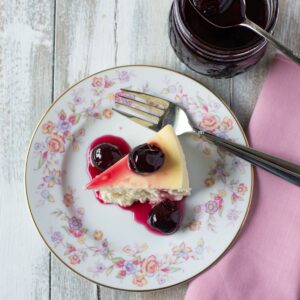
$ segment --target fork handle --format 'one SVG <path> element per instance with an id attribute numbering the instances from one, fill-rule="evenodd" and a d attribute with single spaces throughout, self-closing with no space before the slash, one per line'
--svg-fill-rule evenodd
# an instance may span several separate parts
<path id="1" fill-rule="evenodd" d="M 253 165 L 261 168 L 285 180 L 298 186 L 300 186 L 300 166 L 290 162 L 271 155 L 265 153 L 246 146 L 241 145 L 227 140 L 216 136 L 209 133 L 197 130 L 198 134 L 203 137 L 217 145 L 222 147 L 233 154 L 249 162 Z"/>

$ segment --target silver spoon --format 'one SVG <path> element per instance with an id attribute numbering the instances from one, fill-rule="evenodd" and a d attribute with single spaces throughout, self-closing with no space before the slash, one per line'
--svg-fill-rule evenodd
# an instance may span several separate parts
<path id="1" fill-rule="evenodd" d="M 252 30 L 258 34 L 263 37 L 284 54 L 298 64 L 300 64 L 300 57 L 291 50 L 278 41 L 270 34 L 259 26 L 247 18 L 246 13 L 246 5 L 245 0 L 189 0 L 192 5 L 198 13 L 200 15 L 206 20 L 213 25 L 219 28 L 228 28 L 240 26 L 246 27 Z"/>

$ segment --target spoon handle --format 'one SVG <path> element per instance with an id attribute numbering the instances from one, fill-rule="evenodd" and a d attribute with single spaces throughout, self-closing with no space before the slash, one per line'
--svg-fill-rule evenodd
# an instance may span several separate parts
<path id="1" fill-rule="evenodd" d="M 299 55 L 295 54 L 291 49 L 285 46 L 280 42 L 277 40 L 269 33 L 256 24 L 250 20 L 246 18 L 244 22 L 240 25 L 248 28 L 254 31 L 258 34 L 263 37 L 279 50 L 288 57 L 298 64 L 300 64 L 300 59 Z"/>

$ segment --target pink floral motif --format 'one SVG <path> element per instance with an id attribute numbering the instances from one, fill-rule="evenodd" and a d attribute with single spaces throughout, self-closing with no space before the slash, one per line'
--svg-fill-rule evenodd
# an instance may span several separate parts
<path id="1" fill-rule="evenodd" d="M 95 240 L 101 240 L 103 236 L 103 232 L 99 230 L 95 230 L 93 236 Z"/>
<path id="2" fill-rule="evenodd" d="M 65 150 L 64 144 L 64 140 L 62 136 L 52 133 L 47 140 L 48 150 L 51 152 L 56 152 L 63 153 Z"/>
<path id="3" fill-rule="evenodd" d="M 53 197 L 50 193 L 48 189 L 43 189 L 40 194 L 42 197 L 43 198 L 42 203 L 46 200 L 49 203 L 53 203 L 55 202 Z"/>
<path id="4" fill-rule="evenodd" d="M 42 131 L 44 134 L 48 134 L 53 132 L 53 130 L 55 127 L 54 123 L 51 121 L 49 121 L 45 123 L 42 126 Z"/>
<path id="5" fill-rule="evenodd" d="M 106 109 L 103 111 L 103 115 L 106 119 L 110 119 L 112 115 L 112 110 L 110 109 Z"/>
<path id="6" fill-rule="evenodd" d="M 223 198 L 219 195 L 215 195 L 214 197 L 214 201 L 218 202 L 217 203 L 217 208 L 220 209 L 223 205 Z"/>
<path id="7" fill-rule="evenodd" d="M 224 159 L 220 159 L 215 162 L 215 165 L 209 172 L 210 177 L 209 178 L 215 181 L 216 180 L 220 180 L 225 183 L 226 181 L 227 176 L 228 178 L 228 173 L 226 169 L 226 164 Z"/>
<path id="8" fill-rule="evenodd" d="M 95 76 L 92 81 L 92 86 L 95 87 L 101 87 L 103 84 L 103 79 L 104 78 L 100 77 Z"/>
<path id="9" fill-rule="evenodd" d="M 243 198 L 246 193 L 247 193 L 248 189 L 248 187 L 242 182 L 237 181 L 239 180 L 232 180 L 229 185 L 229 188 L 232 192 L 231 198 L 233 204 L 234 203 L 239 200 L 239 201 L 243 201 Z"/>
<path id="10" fill-rule="evenodd" d="M 76 105 L 81 105 L 85 102 L 84 98 L 80 96 L 80 93 L 83 91 L 77 91 L 79 92 L 74 91 L 73 94 L 74 95 L 73 100 L 73 104 Z M 72 107 L 74 110 L 73 106 Z"/>
<path id="11" fill-rule="evenodd" d="M 107 88 L 111 87 L 114 83 L 114 81 L 110 80 L 107 76 L 103 77 L 105 78 L 96 76 L 94 78 L 93 76 L 92 83 L 92 87 L 97 88 L 102 88 L 100 87 Z"/>
<path id="12" fill-rule="evenodd" d="M 143 263 L 142 267 L 142 271 L 143 273 L 149 275 L 147 276 L 152 276 L 157 272 L 159 268 L 159 264 L 156 258 L 156 256 L 152 255 L 146 259 Z"/>
<path id="13" fill-rule="evenodd" d="M 55 231 L 51 236 L 51 239 L 53 243 L 58 244 L 61 242 L 62 242 L 63 238 L 63 237 L 59 231 Z"/>
<path id="14" fill-rule="evenodd" d="M 185 241 L 171 246 L 170 250 L 163 255 L 146 251 L 148 245 L 126 245 L 121 252 L 116 255 L 109 241 L 101 230 L 97 229 L 88 230 L 84 225 L 84 208 L 76 208 L 76 199 L 72 190 L 64 190 L 64 194 L 54 201 L 64 203 L 66 212 L 57 210 L 52 214 L 60 219 L 61 229 L 51 232 L 49 236 L 51 242 L 56 247 L 63 248 L 65 257 L 73 267 L 80 264 L 87 258 L 99 257 L 88 270 L 95 276 L 115 276 L 121 280 L 127 278 L 132 281 L 135 286 L 143 287 L 155 279 L 161 286 L 176 272 L 184 270 L 183 266 L 186 261 L 198 259 L 206 250 L 203 239 L 196 245 L 188 245 Z M 92 100 L 80 91 L 73 92 L 68 104 L 69 110 L 62 110 L 57 113 L 55 118 L 42 124 L 40 129 L 42 138 L 34 144 L 34 152 L 37 156 L 38 168 L 43 173 L 38 192 L 39 196 L 53 203 L 52 191 L 62 184 L 62 177 L 63 171 L 57 168 L 67 148 L 76 151 L 80 149 L 85 130 L 81 125 L 92 118 L 97 119 L 110 119 L 113 111 L 108 106 L 118 97 L 118 93 L 112 92 L 108 88 L 119 82 L 125 83 L 123 87 L 130 86 L 131 73 L 124 71 L 115 73 L 114 79 L 100 75 L 94 76 L 90 81 L 89 88 L 95 96 Z M 222 191 L 212 195 L 193 208 L 194 218 L 184 228 L 193 231 L 202 230 L 207 221 L 210 225 L 222 216 L 222 211 L 225 204 L 224 216 L 228 222 L 233 223 L 239 220 L 238 200 L 242 201 L 249 188 L 242 182 L 229 182 L 229 171 L 236 167 L 239 172 L 242 164 L 232 159 L 225 160 L 226 153 L 220 153 L 220 158 L 210 171 L 204 183 L 207 189 L 217 186 L 226 190 L 227 195 Z M 198 124 L 203 128 L 220 136 L 226 136 L 233 129 L 234 123 L 230 117 L 219 118 L 217 111 L 220 107 L 219 103 L 198 98 L 194 100 L 185 92 L 182 85 L 170 83 L 164 92 L 186 107 L 197 120 Z M 203 143 L 202 152 L 208 156 L 215 152 L 209 143 Z"/>
<path id="15" fill-rule="evenodd" d="M 93 103 L 91 106 L 86 109 L 86 113 L 87 117 L 98 119 L 100 118 L 100 113 L 99 111 L 96 103 Z"/>
<path id="16" fill-rule="evenodd" d="M 247 186 L 243 183 L 240 183 L 238 187 L 238 192 L 239 194 L 244 195 L 248 190 Z"/>
<path id="17" fill-rule="evenodd" d="M 144 274 L 135 274 L 137 275 L 133 276 L 133 282 L 132 280 L 133 284 L 134 284 L 140 287 L 142 287 L 147 284 L 147 280 L 144 276 Z"/>
<path id="18" fill-rule="evenodd" d="M 64 133 L 69 132 L 73 124 L 68 120 L 64 120 L 59 122 L 57 128 L 60 133 L 64 136 L 69 135 Z M 71 118 L 71 120 L 73 116 L 72 114 Z"/>
<path id="19" fill-rule="evenodd" d="M 138 264 L 132 261 L 126 261 L 123 266 L 124 268 L 124 272 L 125 270 L 126 274 L 131 274 L 136 272 L 137 267 L 136 265 Z"/>
<path id="20" fill-rule="evenodd" d="M 68 245 L 66 251 L 65 255 L 66 254 L 70 254 L 76 251 L 76 248 L 72 245 Z"/>
<path id="21" fill-rule="evenodd" d="M 76 122 L 76 116 L 77 115 L 73 114 L 69 116 L 68 120 L 73 126 Z"/>
<path id="22" fill-rule="evenodd" d="M 74 198 L 72 193 L 65 193 L 64 196 L 63 203 L 64 203 L 66 207 L 71 207 L 74 203 Z"/>
<path id="23" fill-rule="evenodd" d="M 228 220 L 231 220 L 229 221 L 234 222 L 238 220 L 240 212 L 235 209 L 232 209 L 228 212 L 227 216 Z"/>
<path id="24" fill-rule="evenodd" d="M 211 215 L 215 214 L 218 211 L 222 211 L 224 201 L 223 198 L 225 196 L 225 192 L 222 190 L 217 194 L 215 194 L 211 193 L 211 199 L 205 203 L 205 212 Z"/>
<path id="25" fill-rule="evenodd" d="M 122 268 L 124 266 L 125 262 L 125 260 L 121 258 L 121 259 L 115 262 L 115 264 L 118 268 Z"/>
<path id="26" fill-rule="evenodd" d="M 60 120 L 62 121 L 66 120 L 67 116 L 64 110 L 61 110 L 58 115 Z"/>
<path id="27" fill-rule="evenodd" d="M 222 217 L 223 210 L 224 206 L 224 198 L 227 194 L 226 190 L 223 189 L 218 191 L 218 193 L 210 193 L 210 199 L 203 204 L 197 205 L 193 207 L 194 218 L 184 227 L 192 231 L 196 231 L 201 230 L 202 226 L 206 224 L 209 230 L 215 231 L 216 216 Z"/>
<path id="28" fill-rule="evenodd" d="M 42 143 L 37 142 L 35 143 L 34 144 L 34 150 L 37 152 L 42 152 L 45 148 L 44 144 Z"/>
<path id="29" fill-rule="evenodd" d="M 119 73 L 119 80 L 122 82 L 126 82 L 130 80 L 130 76 L 128 72 L 126 71 L 122 71 L 120 72 Z"/>
<path id="30" fill-rule="evenodd" d="M 173 255 L 178 258 L 183 258 L 184 260 L 188 260 L 189 258 L 189 256 L 192 251 L 192 249 L 191 248 L 186 246 L 184 242 L 183 242 L 178 246 L 173 247 Z"/>
<path id="31" fill-rule="evenodd" d="M 104 264 L 100 263 L 96 265 L 96 269 L 98 273 L 100 273 L 104 272 L 106 268 Z"/>
<path id="32" fill-rule="evenodd" d="M 233 128 L 233 119 L 227 116 L 220 120 L 219 115 L 217 112 L 221 106 L 219 102 L 210 100 L 204 99 L 199 95 L 196 96 L 195 99 L 186 93 L 183 88 L 181 84 L 177 83 L 175 84 L 166 79 L 167 87 L 162 89 L 161 94 L 165 94 L 173 98 L 174 102 L 178 103 L 182 106 L 194 117 L 199 119 L 199 127 L 203 129 L 216 134 L 221 137 L 228 138 L 228 134 Z M 209 147 L 205 147 L 202 152 L 210 156 L 211 152 Z"/>
<path id="33" fill-rule="evenodd" d="M 240 198 L 237 193 L 233 192 L 232 195 L 232 201 L 235 202 L 240 199 Z"/>
<path id="34" fill-rule="evenodd" d="M 54 170 L 50 171 L 48 176 L 44 176 L 43 179 L 44 182 L 47 183 L 48 188 L 51 188 L 55 186 L 53 185 L 61 185 L 62 181 L 61 182 L 62 174 L 60 170 L 52 169 Z"/>
<path id="35" fill-rule="evenodd" d="M 214 178 L 210 177 L 209 177 L 205 179 L 205 182 L 204 182 L 207 187 L 210 187 L 214 185 L 215 183 L 215 182 Z"/>
<path id="36" fill-rule="evenodd" d="M 239 172 L 244 173 L 245 162 L 240 159 L 236 157 L 234 157 L 232 161 L 232 167 L 231 167 L 234 171 L 238 171 Z"/>
<path id="37" fill-rule="evenodd" d="M 81 237 L 83 233 L 82 230 L 82 221 L 78 218 L 74 216 L 68 220 L 69 230 L 69 232 L 75 237 Z"/>
<path id="38" fill-rule="evenodd" d="M 104 88 L 108 88 L 111 87 L 114 83 L 114 82 L 105 76 L 104 81 Z"/>
<path id="39" fill-rule="evenodd" d="M 117 276 L 117 277 L 122 278 L 126 277 L 127 273 L 125 270 L 120 270 Z"/>
<path id="40" fill-rule="evenodd" d="M 189 225 L 188 223 L 188 228 L 192 231 L 196 231 L 200 230 L 201 226 L 201 221 L 199 220 L 193 220 Z"/>
<path id="41" fill-rule="evenodd" d="M 75 265 L 80 263 L 81 262 L 80 257 L 76 254 L 72 254 L 74 255 L 69 256 L 70 264 Z"/>
<path id="42" fill-rule="evenodd" d="M 219 121 L 218 121 L 216 116 L 213 115 L 208 113 L 209 114 L 204 115 L 200 123 L 200 128 L 202 128 L 211 132 L 213 132 L 220 127 L 220 125 Z"/>
<path id="43" fill-rule="evenodd" d="M 233 127 L 233 123 L 232 119 L 228 118 L 230 117 L 225 117 L 222 121 L 220 125 L 220 130 L 226 132 L 232 129 Z"/>
<path id="44" fill-rule="evenodd" d="M 208 200 L 210 201 L 206 202 L 205 207 L 205 211 L 209 214 L 213 214 L 217 212 L 218 210 L 218 204 L 217 202 L 213 200 Z"/>
<path id="45" fill-rule="evenodd" d="M 185 261 L 192 259 L 197 259 L 197 253 L 193 251 L 191 247 L 187 246 L 184 242 L 178 245 L 172 246 L 172 255 L 169 257 L 162 256 L 159 258 L 155 255 L 144 256 L 142 253 L 148 249 L 148 244 L 143 244 L 133 247 L 126 245 L 123 249 L 125 257 L 116 257 L 111 249 L 108 240 L 103 235 L 102 230 L 95 230 L 93 233 L 95 244 L 90 246 L 86 244 L 86 234 L 89 232 L 82 226 L 82 219 L 84 216 L 84 211 L 77 207 L 75 216 L 70 217 L 58 209 L 52 213 L 63 220 L 67 220 L 67 226 L 62 226 L 66 233 L 73 237 L 75 242 L 80 245 L 77 249 L 73 244 L 63 243 L 63 238 L 60 232 L 54 232 L 51 239 L 53 243 L 58 246 L 64 247 L 64 255 L 68 257 L 71 265 L 76 265 L 81 263 L 90 253 L 94 256 L 101 255 L 108 264 L 99 261 L 92 267 L 88 269 L 95 277 L 104 272 L 108 277 L 115 269 L 115 276 L 120 279 L 123 279 L 130 276 L 134 284 L 141 287 L 147 284 L 151 278 L 155 278 L 159 284 L 163 284 L 168 280 L 168 276 L 173 273 L 182 270 L 180 265 Z M 196 222 L 193 226 L 200 226 Z M 199 252 L 198 248 L 194 249 Z"/>

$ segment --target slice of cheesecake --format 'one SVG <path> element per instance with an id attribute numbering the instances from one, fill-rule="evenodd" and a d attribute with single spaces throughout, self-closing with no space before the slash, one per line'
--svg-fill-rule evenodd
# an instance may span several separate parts
<path id="1" fill-rule="evenodd" d="M 164 162 L 160 169 L 152 173 L 146 175 L 138 174 L 131 169 L 129 165 L 129 156 L 127 155 L 108 169 L 93 179 L 85 188 L 96 190 L 100 192 L 102 200 L 107 203 L 114 203 L 123 206 L 130 206 L 136 201 L 144 202 L 148 201 L 154 205 L 166 199 L 175 201 L 179 201 L 190 194 L 189 181 L 184 154 L 181 145 L 171 125 L 167 125 L 161 130 L 151 139 L 146 143 L 159 147 L 164 155 Z"/>

